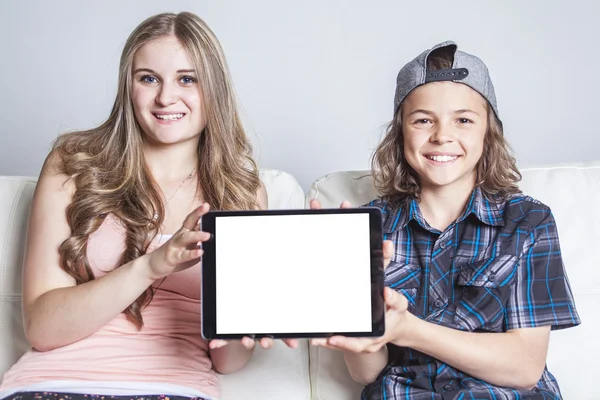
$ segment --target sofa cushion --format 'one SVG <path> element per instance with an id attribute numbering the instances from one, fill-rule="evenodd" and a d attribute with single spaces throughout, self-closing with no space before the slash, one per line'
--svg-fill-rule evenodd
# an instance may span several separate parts
<path id="1" fill-rule="evenodd" d="M 21 268 L 24 252 L 24 245 L 29 207 L 35 187 L 35 180 L 30 178 L 10 177 L 0 177 L 0 376 L 27 350 L 29 346 L 23 334 L 21 311 Z"/>
<path id="2" fill-rule="evenodd" d="M 556 376 L 565 399 L 590 399 L 596 396 L 593 383 L 598 369 L 595 364 L 600 355 L 600 342 L 595 339 L 595 335 L 600 329 L 600 314 L 597 307 L 600 302 L 600 270 L 597 266 L 599 258 L 595 253 L 596 227 L 600 225 L 600 162 L 569 164 L 522 169 L 523 180 L 520 185 L 523 192 L 550 206 L 556 219 L 564 262 L 574 294 L 576 305 L 582 321 L 581 325 L 574 328 L 552 332 L 547 362 L 549 370 Z M 347 171 L 329 174 L 318 179 L 312 184 L 307 195 L 306 207 L 313 198 L 319 199 L 324 207 L 338 207 L 343 200 L 349 200 L 354 206 L 363 205 L 378 196 L 369 171 Z M 352 381 L 346 369 L 340 370 L 336 369 L 345 365 L 340 352 L 317 348 L 310 348 L 311 374 L 314 398 L 321 400 L 358 399 L 362 387 Z"/>

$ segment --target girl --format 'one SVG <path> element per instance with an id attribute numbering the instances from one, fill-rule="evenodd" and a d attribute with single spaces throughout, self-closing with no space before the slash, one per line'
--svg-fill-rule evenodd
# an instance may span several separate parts
<path id="1" fill-rule="evenodd" d="M 373 175 L 381 197 L 367 205 L 381 209 L 384 221 L 386 266 L 386 333 L 379 339 L 336 338 L 311 340 L 313 344 L 342 350 L 352 378 L 366 385 L 362 396 L 366 399 L 561 399 L 557 382 L 545 366 L 550 330 L 575 326 L 580 323 L 562 261 L 556 225 L 549 207 L 519 192 L 517 184 L 521 177 L 503 134 L 493 86 L 487 68 L 479 58 L 457 50 L 454 42 L 444 42 L 426 51 L 402 68 L 398 75 L 393 120 L 373 159 Z"/>
<path id="2" fill-rule="evenodd" d="M 241 342 L 203 341 L 200 331 L 200 243 L 210 238 L 198 228 L 198 220 L 210 209 L 254 209 L 267 207 L 267 196 L 251 154 L 251 147 L 240 122 L 226 62 L 217 38 L 198 16 L 188 13 L 155 15 L 140 24 L 128 38 L 121 57 L 117 97 L 108 120 L 96 129 L 60 136 L 42 168 L 31 209 L 23 277 L 23 301 L 25 333 L 33 348 L 6 373 L 0 390 L 0 399 L 81 399 L 93 395 L 156 398 L 217 398 L 220 392 L 216 372 L 227 373 L 243 368 L 251 355 L 254 342 L 246 337 Z M 268 348 L 273 342 L 264 338 L 260 345 Z M 287 341 L 294 348 L 296 341 Z"/>

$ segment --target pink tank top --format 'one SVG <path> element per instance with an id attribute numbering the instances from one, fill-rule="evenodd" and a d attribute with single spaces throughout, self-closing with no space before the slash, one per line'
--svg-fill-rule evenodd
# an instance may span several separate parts
<path id="1" fill-rule="evenodd" d="M 199 264 L 184 271 L 169 275 L 159 286 L 160 281 L 155 282 L 156 292 L 150 305 L 143 310 L 144 327 L 139 331 L 121 313 L 94 334 L 75 343 L 46 352 L 30 350 L 6 373 L 0 390 L 48 381 L 67 380 L 116 381 L 166 383 L 189 387 L 216 398 L 220 395 L 219 381 L 208 354 L 207 342 L 201 337 L 200 320 L 200 290 L 201 266 Z M 90 236 L 88 243 L 88 258 L 96 278 L 115 268 L 124 249 L 124 228 L 110 214 L 97 231 Z M 150 246 L 150 252 L 162 243 L 158 237 Z"/>

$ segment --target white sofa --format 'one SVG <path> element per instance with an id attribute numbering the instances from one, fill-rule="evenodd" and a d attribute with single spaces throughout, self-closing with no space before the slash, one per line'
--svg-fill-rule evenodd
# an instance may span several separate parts
<path id="1" fill-rule="evenodd" d="M 523 169 L 522 190 L 552 207 L 558 225 L 564 259 L 575 296 L 576 304 L 583 322 L 580 327 L 552 333 L 548 361 L 549 368 L 557 377 L 565 399 L 589 400 L 600 399 L 600 394 L 595 393 L 593 381 L 600 373 L 600 367 L 596 361 L 600 356 L 600 345 L 592 333 L 600 327 L 600 313 L 593 307 L 600 302 L 600 256 L 595 255 L 595 226 L 600 224 L 600 162 Z M 280 344 L 268 351 L 258 350 L 247 367 L 238 373 L 222 376 L 223 400 L 283 399 L 288 400 L 356 400 L 360 398 L 361 386 L 351 381 L 340 353 L 308 346 L 307 341 L 301 341 L 300 349 L 291 350 Z M 20 301 L 20 276 L 27 216 L 36 178 L 18 177 L 0 177 L 0 377 L 28 347 L 22 332 Z M 345 199 L 355 205 L 363 204 L 376 197 L 369 171 L 337 172 L 315 180 L 306 197 L 295 179 L 285 172 L 273 170 L 261 170 L 261 176 L 267 188 L 271 208 L 304 208 L 313 197 L 319 199 L 325 207 L 336 207 Z"/>

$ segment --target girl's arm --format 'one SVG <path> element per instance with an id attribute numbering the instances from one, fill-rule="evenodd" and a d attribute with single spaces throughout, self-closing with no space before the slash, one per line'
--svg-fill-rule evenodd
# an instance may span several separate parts
<path id="1" fill-rule="evenodd" d="M 73 343 L 92 334 L 124 310 L 157 279 L 167 275 L 174 267 L 185 268 L 182 263 L 190 265 L 201 255 L 201 250 L 186 250 L 185 245 L 205 240 L 209 237 L 202 232 L 187 232 L 185 237 L 180 235 L 152 253 L 141 257 L 120 267 L 100 278 L 78 285 L 72 277 L 60 267 L 59 247 L 71 234 L 66 218 L 66 208 L 71 203 L 75 187 L 67 176 L 58 172 L 59 156 L 52 152 L 44 164 L 35 191 L 30 214 L 23 274 L 23 309 L 25 334 L 31 345 L 39 351 L 46 351 Z M 187 223 L 193 227 L 200 214 L 198 209 L 188 217 Z"/>

